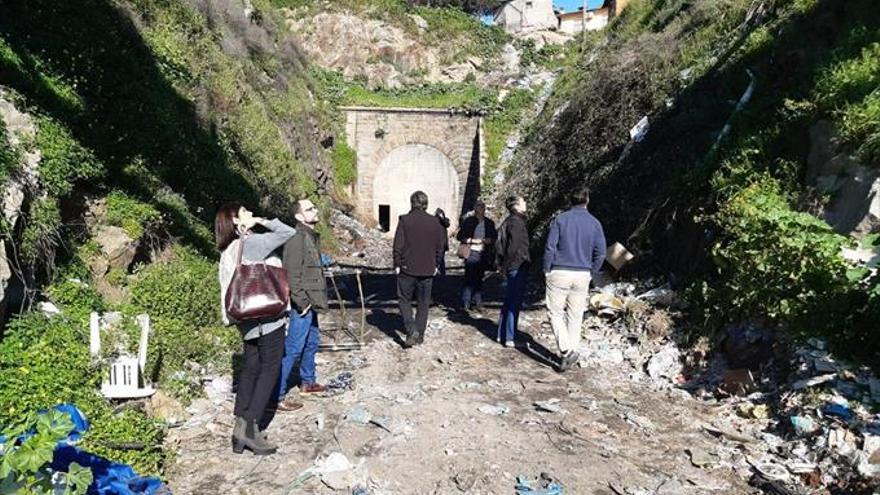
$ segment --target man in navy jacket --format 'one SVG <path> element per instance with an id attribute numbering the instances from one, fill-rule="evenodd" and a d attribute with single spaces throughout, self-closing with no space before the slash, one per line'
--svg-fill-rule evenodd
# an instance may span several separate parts
<path id="1" fill-rule="evenodd" d="M 570 196 L 571 208 L 554 219 L 549 232 L 542 265 L 546 280 L 546 302 L 552 326 L 561 355 L 559 370 L 564 372 L 578 360 L 577 348 L 580 343 L 583 317 L 587 305 L 592 274 L 599 271 L 606 255 L 606 245 L 602 225 L 588 210 L 589 190 L 585 188 Z"/>

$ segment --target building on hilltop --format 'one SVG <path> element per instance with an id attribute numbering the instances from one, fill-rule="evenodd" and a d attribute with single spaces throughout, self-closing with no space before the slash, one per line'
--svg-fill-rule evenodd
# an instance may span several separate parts
<path id="1" fill-rule="evenodd" d="M 501 27 L 506 31 L 513 34 L 544 30 L 556 30 L 559 22 L 553 7 L 552 0 L 511 0 L 506 2 L 495 11 L 494 20 L 495 24 Z"/>
<path id="2" fill-rule="evenodd" d="M 558 12 L 557 17 L 559 21 L 558 31 L 569 34 L 577 34 L 584 31 L 594 31 L 602 29 L 610 22 L 610 20 L 621 12 L 628 2 L 628 0 L 604 0 L 603 4 L 596 8 L 584 11 L 583 7 L 571 12 Z"/>

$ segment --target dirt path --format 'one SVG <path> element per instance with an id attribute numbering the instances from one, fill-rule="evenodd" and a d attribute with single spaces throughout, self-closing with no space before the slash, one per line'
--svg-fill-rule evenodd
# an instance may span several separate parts
<path id="1" fill-rule="evenodd" d="M 352 493 L 349 483 L 361 483 L 373 494 L 513 494 L 516 475 L 536 476 L 545 471 L 564 486 L 566 494 L 736 494 L 752 492 L 730 469 L 703 469 L 693 466 L 688 449 L 718 452 L 720 442 L 701 431 L 701 424 L 714 420 L 714 410 L 679 389 L 657 390 L 646 376 L 640 379 L 630 366 L 576 368 L 563 375 L 551 370 L 541 356 L 555 349 L 540 306 L 524 312 L 520 329 L 533 338 L 528 349 L 506 349 L 491 341 L 498 304 L 490 305 L 484 318 L 469 319 L 435 306 L 425 344 L 410 350 L 402 350 L 394 337 L 396 322 L 390 298 L 372 302 L 373 341 L 361 351 L 319 354 L 318 374 L 325 380 L 347 370 L 356 377 L 356 389 L 332 397 L 307 399 L 301 411 L 276 415 L 268 429 L 269 437 L 280 446 L 278 454 L 264 458 L 231 453 L 232 396 L 213 403 L 204 399 L 193 406 L 196 414 L 186 425 L 171 431 L 170 440 L 179 443 L 179 452 L 168 478 L 175 494 L 286 494 L 299 474 L 312 467 L 317 457 L 339 452 L 357 467 L 340 474 L 309 478 L 289 493 Z M 558 399 L 559 412 L 539 411 L 534 402 Z M 365 411 L 385 427 L 354 421 Z M 480 409 L 497 405 L 507 412 L 496 416 Z"/>

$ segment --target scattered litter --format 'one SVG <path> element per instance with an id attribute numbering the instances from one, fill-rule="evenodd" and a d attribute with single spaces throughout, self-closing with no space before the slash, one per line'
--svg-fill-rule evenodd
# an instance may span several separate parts
<path id="1" fill-rule="evenodd" d="M 345 415 L 345 420 L 355 423 L 365 425 L 369 423 L 372 418 L 371 414 L 362 406 L 358 406 L 348 411 Z"/>
<path id="2" fill-rule="evenodd" d="M 630 129 L 629 134 L 632 141 L 636 142 L 640 142 L 644 139 L 648 132 L 650 127 L 649 119 L 647 115 L 641 119 Z"/>
<path id="3" fill-rule="evenodd" d="M 337 395 L 349 390 L 354 390 L 356 385 L 354 376 L 349 372 L 341 372 L 334 378 L 328 381 L 326 385 L 327 393 L 330 395 Z"/>
<path id="4" fill-rule="evenodd" d="M 509 413 L 509 407 L 503 404 L 499 403 L 494 405 L 483 405 L 478 408 L 479 411 L 485 414 L 499 416 Z"/>
<path id="5" fill-rule="evenodd" d="M 614 269 L 618 271 L 626 264 L 634 258 L 634 255 L 627 250 L 623 245 L 618 242 L 616 242 L 607 249 L 606 260 Z"/>
<path id="6" fill-rule="evenodd" d="M 792 384 L 792 390 L 801 390 L 823 384 L 831 381 L 838 377 L 836 373 L 821 375 L 809 378 L 810 379 L 799 380 Z"/>
<path id="7" fill-rule="evenodd" d="M 805 416 L 791 416 L 790 421 L 796 433 L 801 436 L 809 434 L 814 432 L 817 428 L 815 421 L 811 417 Z"/>
<path id="8" fill-rule="evenodd" d="M 681 373 L 680 353 L 677 347 L 673 344 L 669 344 L 663 348 L 649 359 L 647 366 L 647 372 L 655 381 L 659 381 L 665 378 L 670 380 Z"/>
<path id="9" fill-rule="evenodd" d="M 845 420 L 849 420 L 853 416 L 853 412 L 847 404 L 843 404 L 838 402 L 832 402 L 825 405 L 822 410 L 823 414 L 829 416 L 838 417 Z"/>
<path id="10" fill-rule="evenodd" d="M 678 300 L 677 294 L 667 287 L 658 287 L 636 296 L 636 299 L 644 301 L 655 305 L 667 307 L 673 306 L 677 304 Z"/>
<path id="11" fill-rule="evenodd" d="M 700 448 L 692 448 L 687 449 L 693 465 L 701 468 L 716 465 L 720 462 L 720 458 L 717 454 L 709 452 Z"/>
<path id="12" fill-rule="evenodd" d="M 739 369 L 726 370 L 722 378 L 723 382 L 722 386 L 725 391 L 731 394 L 738 395 L 745 395 L 754 391 L 756 387 L 753 375 L 748 368 L 737 368 Z"/>
<path id="13" fill-rule="evenodd" d="M 594 295 L 590 298 L 590 306 L 599 316 L 613 316 L 621 312 L 625 309 L 625 302 L 619 297 L 610 293 L 601 292 Z"/>
<path id="14" fill-rule="evenodd" d="M 516 477 L 515 491 L 516 495 L 564 495 L 563 487 L 552 479 L 547 473 L 541 473 L 537 479 L 532 479 L 521 475 Z"/>
<path id="15" fill-rule="evenodd" d="M 751 464 L 760 475 L 765 479 L 771 481 L 787 481 L 790 477 L 787 469 L 784 467 L 774 463 L 765 461 L 763 462 L 750 462 Z"/>
<path id="16" fill-rule="evenodd" d="M 538 410 L 547 412 L 556 413 L 562 411 L 560 404 L 561 400 L 557 398 L 552 398 L 545 401 L 538 401 L 534 403 Z"/>

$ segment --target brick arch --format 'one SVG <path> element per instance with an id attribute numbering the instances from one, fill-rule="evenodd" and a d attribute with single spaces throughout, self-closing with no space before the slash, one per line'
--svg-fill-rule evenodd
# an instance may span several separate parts
<path id="1" fill-rule="evenodd" d="M 378 221 L 378 212 L 373 211 L 374 187 L 382 187 L 373 183 L 379 166 L 387 156 L 395 150 L 408 145 L 425 145 L 436 149 L 450 161 L 457 175 L 460 194 L 458 211 L 448 212 L 453 221 L 457 220 L 462 205 L 473 199 L 478 192 L 481 164 L 484 160 L 479 117 L 469 116 L 433 109 L 385 109 L 354 107 L 342 108 L 346 115 L 346 135 L 349 144 L 357 154 L 358 179 L 351 191 L 355 197 L 358 210 L 364 216 Z"/>

